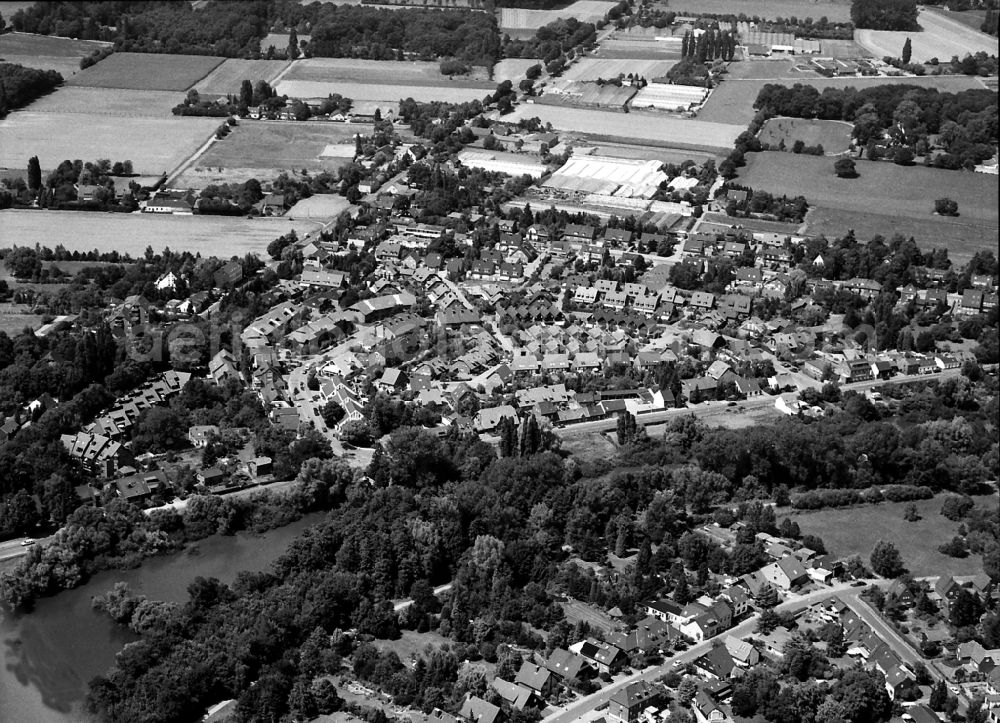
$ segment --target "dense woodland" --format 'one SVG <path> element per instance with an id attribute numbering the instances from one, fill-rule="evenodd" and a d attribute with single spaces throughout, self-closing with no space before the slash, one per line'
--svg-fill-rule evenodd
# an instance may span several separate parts
<path id="1" fill-rule="evenodd" d="M 885 144 L 884 135 L 893 146 L 910 148 L 916 155 L 926 155 L 932 143 L 944 150 L 930 161 L 937 167 L 957 169 L 970 166 L 992 157 L 996 150 L 998 127 L 997 94 L 987 90 L 968 90 L 957 93 L 940 92 L 936 89 L 903 84 L 888 84 L 862 88 L 824 88 L 822 92 L 810 85 L 796 84 L 791 87 L 768 83 L 761 90 L 753 106 L 768 117 L 778 115 L 805 118 L 844 120 L 854 123 L 853 135 L 860 147 Z"/>
<path id="2" fill-rule="evenodd" d="M 0 62 L 0 118 L 5 117 L 9 112 L 25 106 L 29 104 L 39 97 L 50 92 L 63 83 L 63 78 L 58 72 L 51 70 L 41 70 L 22 66 L 17 64 Z"/>
<path id="3" fill-rule="evenodd" d="M 919 31 L 919 26 L 917 22 L 917 5 L 916 0 L 853 0 L 851 8 L 851 19 L 854 25 L 860 29 L 888 30 L 893 31 Z"/>

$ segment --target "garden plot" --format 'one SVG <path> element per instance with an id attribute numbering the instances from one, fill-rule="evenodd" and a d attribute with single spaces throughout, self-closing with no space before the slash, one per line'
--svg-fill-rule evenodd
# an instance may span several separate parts
<path id="1" fill-rule="evenodd" d="M 223 62 L 223 58 L 209 56 L 133 53 L 124 52 L 113 54 L 96 64 L 82 71 L 67 81 L 69 85 L 106 88 L 114 88 L 146 90 L 185 91 L 197 83 Z"/>
<path id="2" fill-rule="evenodd" d="M 286 60 L 252 60 L 231 58 L 226 60 L 194 86 L 200 94 L 208 96 L 221 96 L 229 94 L 238 94 L 243 80 L 249 80 L 255 84 L 261 80 L 271 83 L 290 64 Z"/>

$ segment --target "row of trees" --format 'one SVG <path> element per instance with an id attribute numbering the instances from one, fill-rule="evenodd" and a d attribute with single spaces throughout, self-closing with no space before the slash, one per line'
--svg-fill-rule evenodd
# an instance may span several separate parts
<path id="1" fill-rule="evenodd" d="M 63 78 L 58 72 L 51 70 L 41 70 L 11 63 L 0 62 L 0 118 L 5 117 L 9 112 L 25 106 L 29 104 L 39 97 L 50 92 L 63 83 Z"/>

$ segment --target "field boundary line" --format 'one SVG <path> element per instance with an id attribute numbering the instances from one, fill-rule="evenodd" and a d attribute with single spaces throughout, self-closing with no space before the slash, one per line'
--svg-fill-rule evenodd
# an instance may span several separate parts
<path id="1" fill-rule="evenodd" d="M 215 131 L 212 131 L 208 138 L 199 148 L 168 175 L 162 187 L 169 188 L 171 183 L 175 181 L 179 177 L 218 140 L 215 135 Z"/>
<path id="2" fill-rule="evenodd" d="M 221 67 L 227 58 L 221 58 L 219 63 L 213 66 L 202 76 L 182 91 L 180 91 L 185 93 L 190 90 L 203 81 L 216 70 Z"/>

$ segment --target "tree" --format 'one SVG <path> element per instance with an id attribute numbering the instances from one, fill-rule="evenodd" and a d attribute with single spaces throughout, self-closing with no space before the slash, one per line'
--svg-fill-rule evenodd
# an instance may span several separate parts
<path id="1" fill-rule="evenodd" d="M 935 214 L 936 213 L 943 216 L 958 216 L 958 206 L 957 202 L 949 198 L 946 197 L 935 200 L 934 205 Z"/>
<path id="2" fill-rule="evenodd" d="M 940 679 L 933 687 L 929 699 L 929 705 L 932 710 L 939 712 L 944 711 L 947 703 L 948 694 L 947 686 L 944 679 Z"/>
<path id="3" fill-rule="evenodd" d="M 321 416 L 327 427 L 335 427 L 345 415 L 346 413 L 342 406 L 334 400 L 329 400 L 324 406 L 321 411 Z"/>
<path id="4" fill-rule="evenodd" d="M 912 56 L 912 46 L 910 37 L 907 37 L 905 41 L 902 49 L 901 58 L 903 64 L 909 64 Z"/>
<path id="5" fill-rule="evenodd" d="M 28 162 L 27 174 L 28 176 L 28 188 L 32 191 L 37 191 L 41 188 L 42 182 L 40 163 L 37 156 L 32 156 Z"/>
<path id="6" fill-rule="evenodd" d="M 914 152 L 909 146 L 899 146 L 894 150 L 893 157 L 893 162 L 898 165 L 911 165 L 914 160 Z"/>
<path id="7" fill-rule="evenodd" d="M 911 522 L 919 521 L 921 518 L 918 511 L 916 505 L 911 503 L 906 506 L 904 513 L 904 520 Z"/>
<path id="8" fill-rule="evenodd" d="M 855 161 L 849 158 L 841 158 L 834 163 L 834 169 L 837 176 L 841 178 L 857 178 L 856 164 Z"/>
<path id="9" fill-rule="evenodd" d="M 905 567 L 901 556 L 898 550 L 890 541 L 878 540 L 875 545 L 870 557 L 870 562 L 873 572 L 885 578 L 895 578 L 905 572 Z"/>
<path id="10" fill-rule="evenodd" d="M 253 94 L 253 85 L 252 81 L 248 79 L 244 79 L 241 84 L 240 93 L 240 104 L 247 107 L 252 106 L 254 97 Z"/>
<path id="11" fill-rule="evenodd" d="M 300 53 L 296 27 L 292 27 L 289 33 L 289 37 L 286 55 L 289 60 L 294 60 L 298 58 Z"/>
<path id="12" fill-rule="evenodd" d="M 949 623 L 958 628 L 976 625 L 983 612 L 983 607 L 978 597 L 962 587 L 949 607 Z"/>

